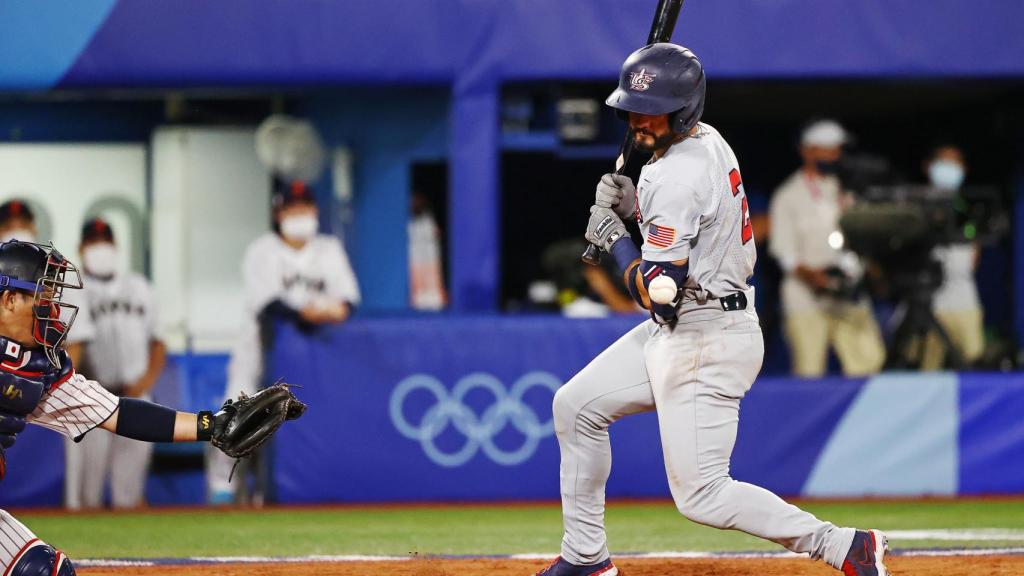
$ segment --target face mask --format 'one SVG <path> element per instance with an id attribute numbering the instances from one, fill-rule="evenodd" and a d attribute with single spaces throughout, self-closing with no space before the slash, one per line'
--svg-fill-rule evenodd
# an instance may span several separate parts
<path id="1" fill-rule="evenodd" d="M 30 229 L 19 228 L 8 231 L 9 240 L 16 240 L 26 242 L 35 242 L 36 240 L 35 236 Z"/>
<path id="2" fill-rule="evenodd" d="M 953 190 L 959 189 L 964 179 L 964 171 L 962 166 L 956 162 L 948 160 L 935 160 L 929 165 L 928 170 L 929 178 L 933 186 L 940 189 Z"/>
<path id="3" fill-rule="evenodd" d="M 117 251 L 114 245 L 109 243 L 100 243 L 87 247 L 83 252 L 83 261 L 85 269 L 90 275 L 102 278 L 111 276 L 115 273 L 117 264 Z"/>
<path id="4" fill-rule="evenodd" d="M 823 161 L 819 160 L 815 162 L 816 168 L 819 173 L 824 176 L 833 175 L 837 173 L 839 166 L 838 162 L 834 161 Z"/>
<path id="5" fill-rule="evenodd" d="M 286 239 L 296 241 L 307 241 L 314 237 L 318 230 L 318 220 L 316 216 L 312 215 L 301 215 L 287 217 L 282 220 L 280 224 L 281 233 Z"/>

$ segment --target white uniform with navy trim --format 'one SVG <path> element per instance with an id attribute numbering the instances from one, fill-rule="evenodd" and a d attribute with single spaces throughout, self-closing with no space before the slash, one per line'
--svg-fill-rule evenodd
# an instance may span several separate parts
<path id="1" fill-rule="evenodd" d="M 227 398 L 236 398 L 239 392 L 250 394 L 256 391 L 263 361 L 259 338 L 258 313 L 277 298 L 296 311 L 311 305 L 325 306 L 340 300 L 354 305 L 360 302 L 359 287 L 345 251 L 339 239 L 333 236 L 319 234 L 298 250 L 293 249 L 276 234 L 271 232 L 263 235 L 251 243 L 244 256 L 242 271 L 244 281 L 247 318 L 230 360 Z"/>
<path id="2" fill-rule="evenodd" d="M 111 394 L 95 381 L 89 380 L 79 374 L 74 374 L 66 381 L 43 395 L 35 410 L 25 418 L 28 423 L 51 429 L 72 439 L 79 439 L 108 419 L 118 407 L 119 399 Z M 14 559 L 22 552 L 38 540 L 32 532 L 6 511 L 0 510 L 0 565 L 6 574 Z M 10 462 L 11 467 L 17 467 L 17 462 Z"/>
<path id="3" fill-rule="evenodd" d="M 90 374 L 114 394 L 119 394 L 144 375 L 149 365 L 151 344 L 156 339 L 157 313 L 153 291 L 147 279 L 138 273 L 118 273 L 108 280 L 86 275 L 83 280 L 85 298 L 80 317 L 90 319 L 95 336 L 85 347 L 84 357 Z M 79 445 L 66 444 L 65 506 L 72 509 L 101 507 L 105 482 L 110 481 L 111 504 L 116 508 L 136 507 L 144 503 L 145 480 L 153 448 L 153 444 L 115 435 L 97 434 L 83 439 Z"/>
<path id="4" fill-rule="evenodd" d="M 605 484 L 610 473 L 611 455 L 608 427 L 624 415 L 657 410 L 666 470 L 673 499 L 681 513 L 693 521 L 718 528 L 740 530 L 840 567 L 853 540 L 854 529 L 838 528 L 788 504 L 762 488 L 733 480 L 728 473 L 737 431 L 740 402 L 759 372 L 763 356 L 763 339 L 754 307 L 754 292 L 745 282 L 754 269 L 755 249 L 739 167 L 732 150 L 716 130 L 705 124 L 698 124 L 698 134 L 670 147 L 665 155 L 643 168 L 638 188 L 638 213 L 644 238 L 643 255 L 646 260 L 661 262 L 689 259 L 689 278 L 675 328 L 646 321 L 611 345 L 556 393 L 553 407 L 556 432 L 561 450 L 561 486 L 564 526 L 562 557 L 576 565 L 598 564 L 609 556 L 604 526 Z M 743 291 L 748 303 L 745 310 L 725 311 L 718 299 Z"/>
<path id="5" fill-rule="evenodd" d="M 263 352 L 260 340 L 258 316 L 261 310 L 277 298 L 296 311 L 308 306 L 326 306 L 341 300 L 355 306 L 360 302 L 360 290 L 345 250 L 339 238 L 332 235 L 318 234 L 298 250 L 291 247 L 277 234 L 269 232 L 252 241 L 246 251 L 242 266 L 246 311 L 248 315 L 232 353 L 228 369 L 228 383 L 225 398 L 235 398 L 242 392 L 252 395 L 257 389 L 263 368 Z M 213 493 L 230 491 L 229 479 L 233 462 L 218 451 L 212 451 L 207 483 Z"/>

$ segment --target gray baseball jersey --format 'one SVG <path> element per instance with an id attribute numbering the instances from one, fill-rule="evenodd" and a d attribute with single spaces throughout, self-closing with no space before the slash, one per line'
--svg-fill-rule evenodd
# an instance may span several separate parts
<path id="1" fill-rule="evenodd" d="M 689 277 L 685 286 L 700 296 L 722 296 L 745 290 L 756 260 L 756 255 L 748 205 L 735 155 L 718 131 L 706 124 L 699 122 L 696 135 L 670 147 L 663 157 L 643 167 L 637 187 L 637 218 L 644 238 L 643 257 L 648 261 L 663 262 L 689 259 Z"/>
<path id="2" fill-rule="evenodd" d="M 596 564 L 609 557 L 604 525 L 605 485 L 612 465 L 608 426 L 624 416 L 656 409 L 670 490 L 679 511 L 693 521 L 718 528 L 740 530 L 840 567 L 856 532 L 820 520 L 759 487 L 733 480 L 728 471 L 738 426 L 740 402 L 761 368 L 764 344 L 754 304 L 754 291 L 745 284 L 753 269 L 755 254 L 745 195 L 736 158 L 717 130 L 700 123 L 698 135 L 671 146 L 665 155 L 644 168 L 638 188 L 638 216 L 644 238 L 643 255 L 646 260 L 663 262 L 688 258 L 691 298 L 683 300 L 675 327 L 646 321 L 611 345 L 557 392 L 553 405 L 555 430 L 561 451 L 560 473 L 564 528 L 561 557 L 576 565 Z M 720 301 L 700 297 L 720 297 L 741 291 L 747 295 L 747 309 L 725 311 Z"/>

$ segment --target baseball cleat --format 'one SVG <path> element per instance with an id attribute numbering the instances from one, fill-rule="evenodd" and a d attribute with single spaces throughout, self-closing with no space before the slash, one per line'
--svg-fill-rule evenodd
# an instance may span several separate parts
<path id="1" fill-rule="evenodd" d="M 841 569 L 845 576 L 890 576 L 883 562 L 885 553 L 888 552 L 888 543 L 886 535 L 878 530 L 862 531 L 858 530 L 855 534 L 852 544 Z"/>
<path id="2" fill-rule="evenodd" d="M 578 566 L 570 563 L 559 556 L 548 566 L 544 569 L 536 573 L 534 576 L 622 576 L 622 574 L 614 565 L 610 559 L 608 559 L 596 565 Z"/>

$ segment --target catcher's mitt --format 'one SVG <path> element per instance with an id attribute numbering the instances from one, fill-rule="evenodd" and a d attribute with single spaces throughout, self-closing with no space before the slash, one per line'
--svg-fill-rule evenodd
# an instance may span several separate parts
<path id="1" fill-rule="evenodd" d="M 212 435 L 210 439 L 213 445 L 232 458 L 245 458 L 266 442 L 277 430 L 285 420 L 294 420 L 300 417 L 306 409 L 306 405 L 296 398 L 288 385 L 279 383 L 248 396 L 242 393 L 236 401 L 227 400 L 219 412 L 212 415 L 213 423 Z"/>

